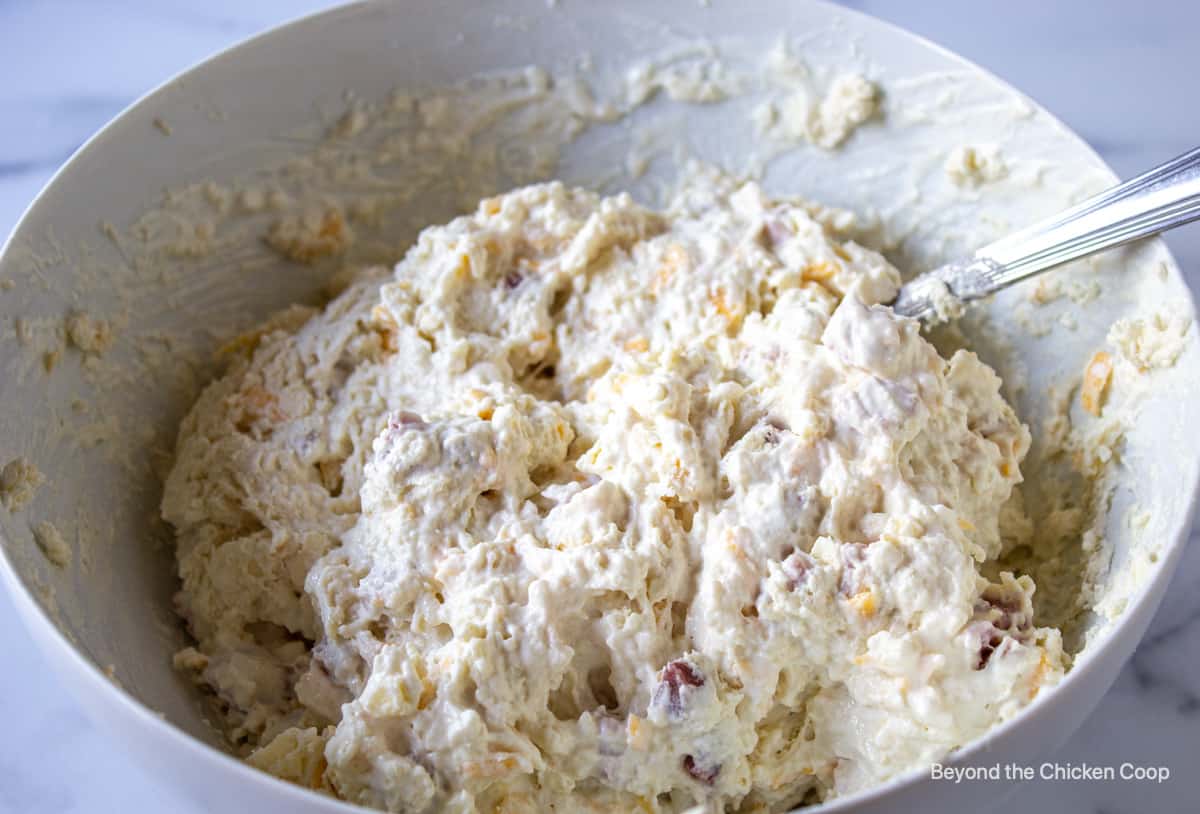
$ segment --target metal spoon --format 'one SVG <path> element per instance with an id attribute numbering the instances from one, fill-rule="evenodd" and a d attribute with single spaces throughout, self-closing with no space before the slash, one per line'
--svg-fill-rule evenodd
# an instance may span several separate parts
<path id="1" fill-rule="evenodd" d="M 933 322 L 946 319 L 965 302 L 982 298 L 1020 281 L 1067 262 L 1173 228 L 1200 218 L 1200 147 L 1129 180 L 1060 213 L 977 250 L 972 257 L 924 273 L 905 284 L 891 304 L 897 314 Z"/>

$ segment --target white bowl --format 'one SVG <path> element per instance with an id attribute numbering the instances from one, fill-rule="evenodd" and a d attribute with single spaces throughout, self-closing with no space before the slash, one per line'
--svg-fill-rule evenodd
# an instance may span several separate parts
<path id="1" fill-rule="evenodd" d="M 170 363 L 177 356 L 207 360 L 220 340 L 288 302 L 314 298 L 331 267 L 281 263 L 257 239 L 271 215 L 216 221 L 216 248 L 199 258 L 164 249 L 185 210 L 204 221 L 203 189 L 163 200 L 162 190 L 211 179 L 222 183 L 311 150 L 354 97 L 383 107 L 393 86 L 439 88 L 477 73 L 538 63 L 560 77 L 588 61 L 596 86 L 609 88 L 630 64 L 709 39 L 747 70 L 748 96 L 717 106 L 657 99 L 616 124 L 598 124 L 563 148 L 558 174 L 570 181 L 652 196 L 670 169 L 662 156 L 638 179 L 622 174 L 622 157 L 649 144 L 686 141 L 695 154 L 740 170 L 761 147 L 748 120 L 762 81 L 752 62 L 789 31 L 818 84 L 838 70 L 861 70 L 884 88 L 885 124 L 867 125 L 833 154 L 802 146 L 768 165 L 767 186 L 880 216 L 897 261 L 918 267 L 962 252 L 1111 182 L 1114 177 L 1086 145 L 1040 108 L 976 67 L 901 30 L 844 9 L 816 2 L 569 2 L 514 0 L 498 11 L 464 0 L 348 6 L 281 27 L 211 59 L 161 87 L 120 115 L 72 158 L 30 207 L 0 256 L 0 276 L 17 284 L 0 292 L 0 325 L 23 318 L 32 345 L 0 345 L 0 461 L 25 454 L 49 479 L 24 513 L 0 516 L 4 542 L 0 572 L 34 638 L 86 709 L 124 747 L 214 810 L 333 812 L 352 808 L 259 773 L 224 752 L 194 688 L 171 667 L 170 655 L 187 641 L 170 603 L 176 584 L 168 531 L 155 521 L 159 486 L 154 470 L 209 366 Z M 1065 681 L 1013 719 L 953 757 L 956 764 L 1036 763 L 1051 753 L 1095 706 L 1138 641 L 1157 606 L 1185 541 L 1200 474 L 1195 445 L 1179 445 L 1200 422 L 1200 358 L 1193 329 L 1179 363 L 1156 377 L 1125 442 L 1106 540 L 1113 564 L 1101 587 L 1128 596 L 1119 613 L 1091 624 L 1092 640 Z M 1080 307 L 1067 301 L 1032 311 L 1016 289 L 988 306 L 992 336 L 1007 334 L 1010 348 L 979 340 L 1010 383 L 1021 414 L 1036 429 L 1048 414 L 1045 387 L 1077 375 L 1113 320 L 1169 301 L 1193 317 L 1190 295 L 1165 247 L 1155 240 L 1058 274 L 1101 281 L 1105 293 L 1078 315 L 1078 328 L 1036 337 L 1023 329 Z M 434 183 L 422 197 L 362 224 L 352 258 L 394 256 L 416 226 L 442 220 L 464 202 L 516 179 L 531 158 L 520 132 L 488 133 L 480 141 L 502 138 L 500 174 L 481 173 L 471 184 Z M 826 806 L 825 811 L 983 810 L 1000 799 L 992 784 L 933 782 L 924 769 Z M 43 373 L 39 342 L 55 343 L 63 315 L 74 307 L 115 319 L 118 339 L 111 352 L 85 363 L 71 350 L 52 373 Z M 963 190 L 947 182 L 940 163 L 954 146 L 1000 142 L 1010 163 L 1009 179 L 982 190 Z M 76 551 L 65 570 L 49 565 L 31 542 L 30 524 L 55 522 Z M 300 174 L 262 176 L 351 199 L 362 183 Z M 459 178 L 455 166 L 423 167 L 398 159 L 390 178 L 422 170 L 435 181 Z M 1144 529 L 1124 522 L 1133 504 L 1155 507 Z"/>

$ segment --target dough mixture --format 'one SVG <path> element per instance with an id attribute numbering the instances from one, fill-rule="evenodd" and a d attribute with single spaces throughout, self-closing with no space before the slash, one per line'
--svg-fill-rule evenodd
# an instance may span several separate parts
<path id="1" fill-rule="evenodd" d="M 1016 490 L 1030 435 L 1000 394 L 1000 379 L 970 351 L 942 358 L 912 323 L 878 304 L 895 296 L 900 276 L 879 254 L 840 237 L 849 215 L 796 200 L 771 200 L 756 186 L 701 174 L 664 213 L 549 182 L 483 201 L 474 213 L 426 230 L 396 269 L 364 271 L 321 309 L 296 306 L 228 346 L 229 371 L 206 390 L 182 426 L 162 512 L 178 531 L 179 607 L 197 641 L 175 660 L 213 693 L 229 737 L 254 766 L 348 800 L 394 812 L 777 811 L 846 794 L 941 758 L 1014 714 L 1065 671 L 1059 631 L 1034 626 L 1031 578 L 999 571 L 995 560 L 1029 532 Z"/>

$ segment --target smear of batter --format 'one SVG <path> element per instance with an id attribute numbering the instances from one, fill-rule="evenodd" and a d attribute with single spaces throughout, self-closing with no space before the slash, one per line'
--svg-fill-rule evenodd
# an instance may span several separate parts
<path id="1" fill-rule="evenodd" d="M 57 526 L 50 522 L 40 522 L 34 526 L 32 530 L 35 542 L 46 558 L 52 564 L 61 568 L 67 567 L 71 563 L 72 553 Z"/>
<path id="2" fill-rule="evenodd" d="M 18 457 L 8 462 L 0 472 L 0 504 L 12 513 L 23 510 L 44 482 L 44 477 L 38 468 L 26 458 Z"/>
<path id="3" fill-rule="evenodd" d="M 115 338 L 113 332 L 111 323 L 107 320 L 94 317 L 84 312 L 77 311 L 69 314 L 66 320 L 66 335 L 71 344 L 79 350 L 89 354 L 102 354 L 110 348 Z"/>

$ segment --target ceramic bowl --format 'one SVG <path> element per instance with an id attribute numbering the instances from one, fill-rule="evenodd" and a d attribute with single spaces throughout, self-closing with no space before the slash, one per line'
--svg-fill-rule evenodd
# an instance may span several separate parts
<path id="1" fill-rule="evenodd" d="M 0 573 L 35 641 L 81 704 L 128 751 L 212 810 L 335 813 L 352 807 L 262 774 L 231 756 L 207 721 L 202 696 L 171 665 L 171 654 L 188 641 L 171 605 L 176 586 L 170 532 L 156 519 L 159 484 L 179 420 L 213 368 L 213 352 L 222 342 L 288 303 L 315 300 L 337 265 L 395 260 L 415 231 L 508 184 L 550 174 L 584 185 L 656 199 L 689 156 L 765 178 L 766 186 L 860 212 L 862 240 L 876 242 L 908 271 L 951 258 L 1113 182 L 1113 175 L 1084 143 L 1041 108 L 977 67 L 902 30 L 845 9 L 808 0 L 609 2 L 422 2 L 350 5 L 285 25 L 220 54 L 163 85 L 121 114 L 74 155 L 29 208 L 0 255 L 0 337 L 0 463 L 22 454 L 48 479 L 23 512 L 0 512 Z M 1200 465 L 1189 431 L 1200 424 L 1200 359 L 1193 330 L 1176 365 L 1157 372 L 1121 445 L 1104 539 L 1106 564 L 1096 584 L 1125 598 L 1080 624 L 1089 642 L 1065 681 L 952 759 L 957 764 L 1036 763 L 1052 753 L 1094 708 L 1145 631 L 1186 540 Z M 1178 270 L 1161 242 L 1150 241 L 1056 273 L 1068 292 L 1098 284 L 1099 297 L 1030 305 L 1027 290 L 1011 289 L 988 304 L 966 333 L 1007 379 L 1011 397 L 1037 437 L 1054 408 L 1047 389 L 1075 379 L 1114 321 L 1172 303 L 1188 319 L 1194 307 Z M 882 90 L 882 112 L 832 152 L 758 131 L 770 104 L 792 91 L 765 77 L 762 59 L 792 59 L 815 89 L 845 70 L 864 74 Z M 309 265 L 280 259 L 263 240 L 273 220 L 299 210 L 305 197 L 342 202 L 357 237 L 348 254 Z M 923 769 L 826 806 L 824 811 L 981 811 L 999 802 L 996 785 L 936 782 Z M 498 112 L 494 123 L 419 142 L 420 118 L 437 108 L 412 99 L 441 94 L 453 111 L 490 93 L 504 94 L 526 113 Z M 1005 178 L 979 187 L 954 183 L 943 167 L 955 148 L 995 144 L 1006 158 Z M 102 355 L 81 353 L 63 341 L 62 320 L 75 309 L 111 321 L 116 342 Z M 50 564 L 32 541 L 32 525 L 54 522 L 73 551 L 66 568 Z M 729 82 L 725 101 L 708 99 L 663 79 Z M 657 76 L 657 93 L 642 101 L 631 96 L 630 69 L 635 77 Z M 389 159 L 358 173 L 353 152 Z M 545 92 L 554 91 L 531 107 L 516 97 Z"/>

